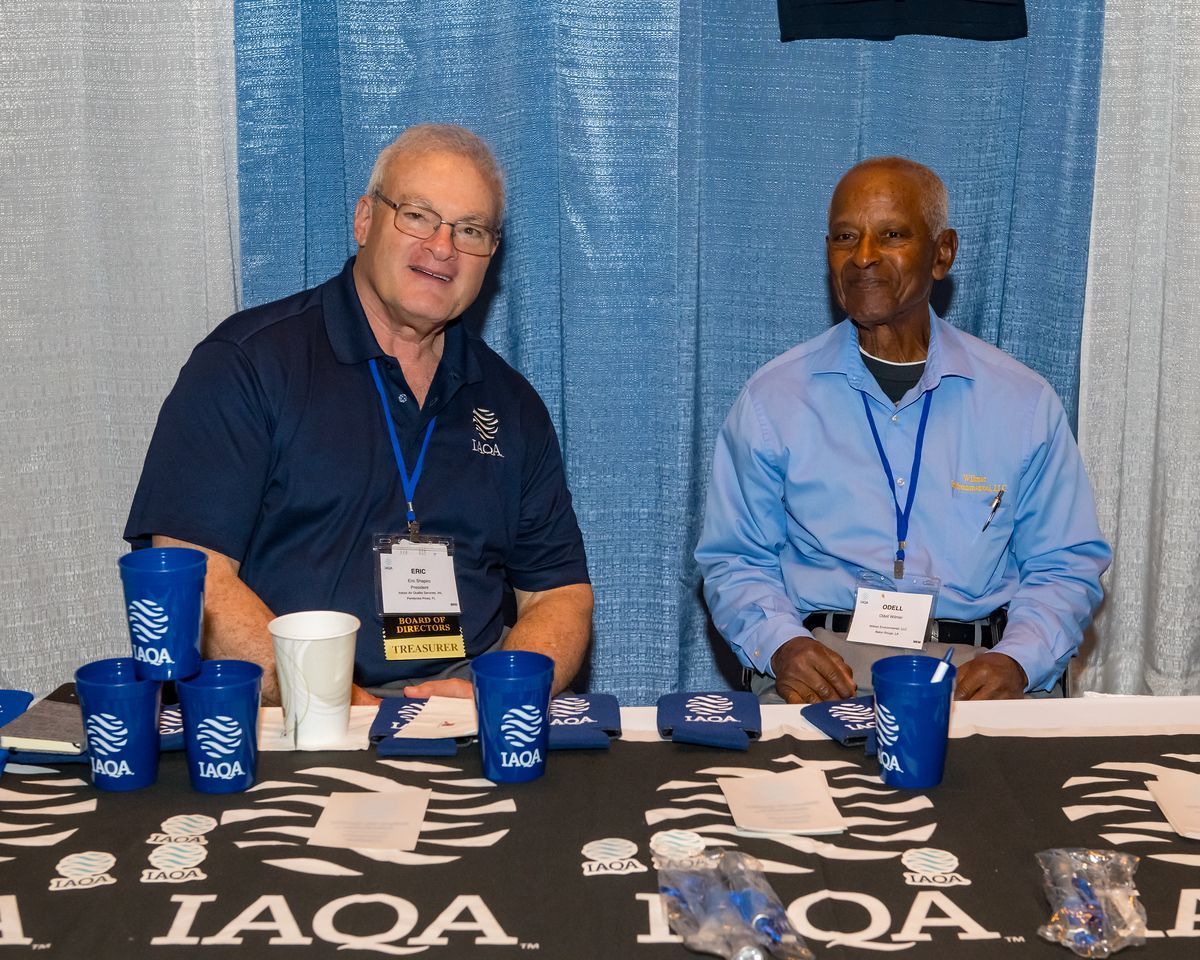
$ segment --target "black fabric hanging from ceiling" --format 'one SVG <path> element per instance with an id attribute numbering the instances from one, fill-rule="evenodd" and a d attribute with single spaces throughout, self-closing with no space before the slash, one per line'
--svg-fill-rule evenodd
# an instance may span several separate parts
<path id="1" fill-rule="evenodd" d="M 1027 20 L 1024 0 L 778 0 L 781 40 L 829 38 L 847 38 L 889 40 L 899 35 L 920 34 L 989 41 L 1021 38 L 1027 36 Z"/>

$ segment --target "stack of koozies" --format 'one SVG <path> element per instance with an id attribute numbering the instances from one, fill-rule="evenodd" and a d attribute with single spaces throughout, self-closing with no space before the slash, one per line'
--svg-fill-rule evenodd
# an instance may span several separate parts
<path id="1" fill-rule="evenodd" d="M 552 699 L 549 706 L 549 749 L 608 749 L 611 739 L 620 736 L 621 728 L 619 704 L 615 697 L 605 694 L 572 694 L 568 693 Z"/>
<path id="2" fill-rule="evenodd" d="M 865 752 L 869 755 L 876 753 L 875 738 L 876 729 L 873 696 L 868 695 L 850 699 L 824 702 L 806 706 L 802 710 L 802 716 L 814 726 L 834 740 L 846 746 L 865 744 Z"/>
<path id="3" fill-rule="evenodd" d="M 759 737 L 761 730 L 761 717 L 758 700 L 753 693 L 722 691 L 717 692 L 677 693 L 665 695 L 658 700 L 657 724 L 661 735 L 677 742 L 747 751 L 750 739 Z"/>
<path id="4" fill-rule="evenodd" d="M 603 694 L 565 694 L 549 702 L 549 749 L 607 749 L 612 737 L 619 737 L 621 730 L 619 704 L 614 696 Z M 470 738 L 452 739 L 404 738 L 403 729 L 420 711 L 427 700 L 399 697 L 383 699 L 368 735 L 380 756 L 454 756 L 458 746 Z"/>
<path id="5" fill-rule="evenodd" d="M 415 718 L 427 701 L 423 699 L 400 697 L 387 697 L 382 700 L 379 710 L 369 732 L 369 740 L 376 745 L 377 754 L 382 757 L 397 756 L 453 756 L 457 753 L 458 741 L 454 738 L 406 738 L 402 736 L 403 727 Z"/>

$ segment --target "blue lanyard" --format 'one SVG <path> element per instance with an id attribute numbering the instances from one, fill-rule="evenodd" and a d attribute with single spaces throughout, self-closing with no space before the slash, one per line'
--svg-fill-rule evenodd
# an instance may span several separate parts
<path id="1" fill-rule="evenodd" d="M 418 531 L 413 503 L 414 495 L 422 473 L 426 453 L 436 422 L 436 416 L 431 419 L 426 429 L 413 473 L 409 475 L 402 453 L 389 407 L 387 394 L 375 360 L 372 358 L 369 362 L 372 375 L 381 400 L 385 423 L 387 427 L 396 463 L 398 468 L 407 505 L 407 518 L 410 532 L 414 534 Z"/>
<path id="2" fill-rule="evenodd" d="M 924 438 L 932 397 L 932 391 L 926 391 L 915 445 L 914 458 L 910 474 L 909 490 L 905 507 L 901 509 L 896 493 L 895 479 L 883 446 L 871 411 L 866 393 L 861 393 L 864 409 L 893 498 L 896 513 L 897 535 L 897 547 L 894 566 L 894 578 L 898 580 L 904 577 L 905 550 L 910 518 L 913 506 L 919 475 Z"/>

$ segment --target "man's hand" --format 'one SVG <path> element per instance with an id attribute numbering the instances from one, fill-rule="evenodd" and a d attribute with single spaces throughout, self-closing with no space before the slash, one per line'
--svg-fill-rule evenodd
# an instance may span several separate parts
<path id="1" fill-rule="evenodd" d="M 772 665 L 776 678 L 776 690 L 787 703 L 811 703 L 853 697 L 856 689 L 851 669 L 839 655 L 811 637 L 794 637 L 776 651 L 772 658 Z"/>
<path id="2" fill-rule="evenodd" d="M 990 652 L 978 656 L 962 665 L 958 670 L 954 699 L 963 700 L 1010 699 L 1022 699 L 1027 680 L 1024 670 L 1014 659 L 1002 653 Z"/>
<path id="3" fill-rule="evenodd" d="M 403 687 L 403 695 L 412 698 L 428 698 L 433 696 L 463 698 L 473 698 L 473 686 L 469 681 L 459 678 L 449 678 L 451 679 L 432 680 L 417 684 Z"/>
<path id="4" fill-rule="evenodd" d="M 374 696 L 361 687 L 356 684 L 352 684 L 351 695 L 351 706 L 378 706 L 381 702 L 380 698 Z"/>

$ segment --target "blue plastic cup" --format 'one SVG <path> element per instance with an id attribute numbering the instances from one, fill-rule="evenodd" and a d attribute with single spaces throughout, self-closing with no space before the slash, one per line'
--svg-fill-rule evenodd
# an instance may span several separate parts
<path id="1" fill-rule="evenodd" d="M 81 707 L 93 784 L 99 789 L 114 791 L 131 791 L 150 785 L 157 780 L 159 756 L 158 716 L 161 688 L 158 682 L 139 677 L 136 662 L 128 657 L 100 660 L 82 666 L 75 673 L 76 690 Z"/>
<path id="2" fill-rule="evenodd" d="M 207 557 L 203 552 L 189 548 L 167 547 L 138 550 L 122 556 L 119 560 L 132 645 L 132 656 L 137 661 L 139 677 L 161 681 L 181 679 L 194 675 L 200 669 L 201 657 L 200 650 L 205 576 Z"/>
<path id="3" fill-rule="evenodd" d="M 182 712 L 186 754 L 191 785 L 195 791 L 214 794 L 232 793 L 246 790 L 255 783 L 257 755 L 257 723 L 263 670 L 260 665 L 240 660 L 214 660 L 203 662 L 197 675 L 176 684 Z"/>
<path id="4" fill-rule="evenodd" d="M 876 661 L 872 667 L 880 774 L 885 784 L 902 788 L 918 789 L 936 786 L 942 780 L 956 668 L 950 664 L 941 680 L 932 683 L 933 676 L 942 661 L 935 657 L 919 656 L 893 656 Z"/>
<path id="5" fill-rule="evenodd" d="M 523 782 L 543 776 L 548 748 L 548 707 L 554 667 L 554 660 L 541 654 L 525 651 L 492 651 L 476 658 L 471 662 L 484 776 L 495 782 Z"/>

